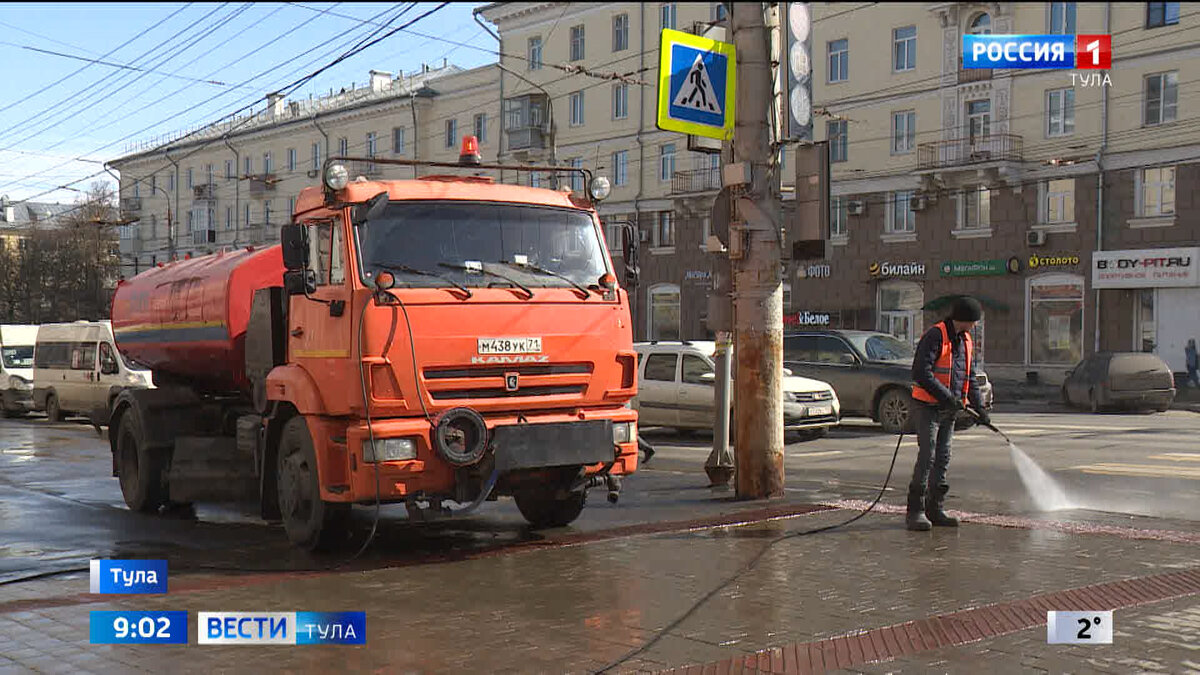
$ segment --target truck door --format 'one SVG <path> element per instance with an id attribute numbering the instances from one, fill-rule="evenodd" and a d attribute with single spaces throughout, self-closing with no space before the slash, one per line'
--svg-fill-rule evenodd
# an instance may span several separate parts
<path id="1" fill-rule="evenodd" d="M 346 271 L 346 253 L 341 218 L 306 223 L 302 225 L 309 228 L 309 268 L 316 273 L 316 289 L 310 298 L 301 295 L 291 296 L 289 319 L 289 359 L 305 368 L 314 379 L 330 414 L 347 414 L 353 402 L 361 398 L 357 367 L 351 367 L 354 354 L 352 338 L 353 317 L 358 316 L 351 308 L 349 286 Z"/>

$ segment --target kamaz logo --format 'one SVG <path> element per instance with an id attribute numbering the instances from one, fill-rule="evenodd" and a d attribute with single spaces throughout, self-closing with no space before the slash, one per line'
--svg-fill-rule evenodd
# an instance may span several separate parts
<path id="1" fill-rule="evenodd" d="M 530 363 L 545 363 L 549 362 L 549 355 L 515 355 L 513 356 L 476 356 L 471 359 L 471 364 L 507 364 Z"/>
<path id="2" fill-rule="evenodd" d="M 1116 269 L 1128 269 L 1140 267 L 1148 268 L 1153 267 L 1191 267 L 1191 257 L 1180 257 L 1167 257 L 1136 259 L 1117 259 L 1114 261 L 1099 259 L 1096 262 L 1097 268 L 1102 270 L 1110 268 L 1110 263 L 1115 262 Z"/>

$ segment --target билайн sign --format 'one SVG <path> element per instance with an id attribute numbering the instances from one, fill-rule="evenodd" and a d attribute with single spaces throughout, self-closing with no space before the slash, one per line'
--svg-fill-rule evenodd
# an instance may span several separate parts
<path id="1" fill-rule="evenodd" d="M 910 276 L 914 277 L 926 275 L 926 267 L 924 263 L 912 262 L 895 263 L 886 261 L 874 262 L 869 266 L 869 274 L 873 277 L 901 277 Z"/>

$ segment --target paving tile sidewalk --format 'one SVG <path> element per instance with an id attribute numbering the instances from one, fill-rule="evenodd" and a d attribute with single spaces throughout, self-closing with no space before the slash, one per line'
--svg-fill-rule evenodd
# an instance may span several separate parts
<path id="1" fill-rule="evenodd" d="M 613 671 L 654 670 L 713 662 L 787 644 L 810 642 L 1087 585 L 1197 569 L 1194 543 L 967 523 L 959 529 L 910 534 L 893 513 L 872 514 L 848 528 L 815 535 L 783 538 L 802 530 L 842 521 L 853 512 L 836 509 L 757 524 L 625 537 L 567 546 L 528 548 L 473 559 L 377 570 L 278 578 L 250 585 L 193 584 L 193 590 L 162 596 L 121 597 L 97 603 L 36 607 L 0 600 L 0 672 L 275 672 L 377 671 L 425 673 L 588 672 L 602 668 L 646 645 L 722 582 L 734 578 L 684 621 Z M 91 610 L 120 609 L 189 609 L 194 624 L 196 611 L 367 611 L 368 645 L 356 647 L 197 646 L 194 625 L 189 646 L 105 646 L 88 644 L 88 614 Z M 1176 672 L 1195 660 L 1194 640 L 1158 640 L 1174 625 L 1193 626 L 1197 595 L 1121 613 L 1118 626 L 1130 626 L 1104 654 L 1111 669 L 1151 669 L 1150 662 Z M 1060 670 L 1055 659 L 1076 657 L 1039 639 L 1036 628 L 967 645 L 911 654 L 894 667 L 912 672 L 971 669 L 971 663 L 996 664 L 998 670 Z M 87 578 L 81 576 L 20 584 L 22 596 L 86 594 Z M 751 571 L 743 568 L 767 546 L 771 546 Z"/>

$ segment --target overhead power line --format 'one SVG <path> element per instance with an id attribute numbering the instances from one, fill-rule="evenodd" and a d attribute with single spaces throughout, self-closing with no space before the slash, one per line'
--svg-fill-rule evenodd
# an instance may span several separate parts
<path id="1" fill-rule="evenodd" d="M 159 74 L 176 79 L 180 79 L 195 83 L 208 84 L 225 87 L 232 86 L 227 83 L 215 80 L 196 78 L 168 73 L 164 73 L 160 71 L 131 65 L 92 58 L 41 48 L 4 41 L 0 41 L 0 44 L 44 54 L 66 58 L 109 67 L 125 70 Z"/>

